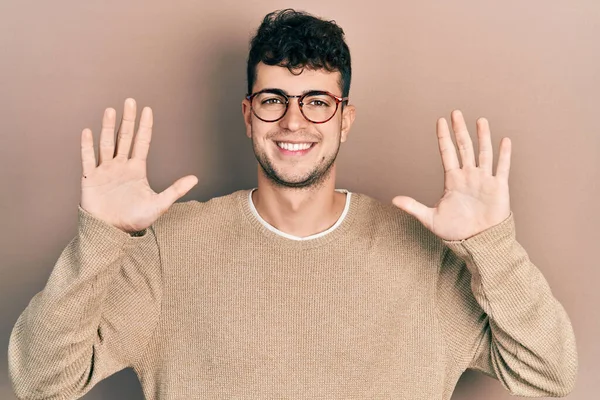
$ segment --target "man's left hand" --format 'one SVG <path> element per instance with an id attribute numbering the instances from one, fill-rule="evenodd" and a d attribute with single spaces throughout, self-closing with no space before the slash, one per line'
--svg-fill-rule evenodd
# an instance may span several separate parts
<path id="1" fill-rule="evenodd" d="M 476 163 L 473 145 L 462 114 L 458 109 L 451 113 L 452 125 L 460 155 L 462 168 L 459 164 L 456 150 L 445 117 L 437 120 L 437 137 L 444 170 L 444 192 L 442 197 L 433 208 L 428 207 L 410 197 L 398 196 L 393 199 L 393 204 L 415 217 L 437 236 L 445 240 L 462 240 L 473 236 L 505 220 L 510 214 L 510 205 L 508 181 L 511 155 L 511 140 L 505 137 L 501 140 L 496 171 L 496 175 L 492 175 L 493 163 L 493 152 L 489 122 L 484 118 L 478 118 L 477 123 L 477 134 L 479 146 L 478 166 Z"/>

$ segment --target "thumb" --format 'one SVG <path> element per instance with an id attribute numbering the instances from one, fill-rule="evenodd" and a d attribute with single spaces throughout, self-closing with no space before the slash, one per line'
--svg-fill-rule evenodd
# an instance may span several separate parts
<path id="1" fill-rule="evenodd" d="M 416 218 L 428 228 L 430 228 L 430 222 L 433 211 L 434 210 L 430 208 L 410 197 L 404 196 L 397 196 L 393 198 L 392 203 L 397 207 L 403 210 Z"/>
<path id="2" fill-rule="evenodd" d="M 180 198 L 182 197 L 192 188 L 198 183 L 198 178 L 192 174 L 187 176 L 179 179 L 173 183 L 173 184 L 158 195 L 158 208 L 165 211 L 174 203 Z"/>

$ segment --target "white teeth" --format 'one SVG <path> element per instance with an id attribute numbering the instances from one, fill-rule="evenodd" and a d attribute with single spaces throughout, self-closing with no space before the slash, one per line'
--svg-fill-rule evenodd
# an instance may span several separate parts
<path id="1" fill-rule="evenodd" d="M 305 150 L 311 147 L 313 143 L 299 143 L 301 144 L 296 143 L 276 142 L 279 147 L 289 151 L 296 151 Z"/>

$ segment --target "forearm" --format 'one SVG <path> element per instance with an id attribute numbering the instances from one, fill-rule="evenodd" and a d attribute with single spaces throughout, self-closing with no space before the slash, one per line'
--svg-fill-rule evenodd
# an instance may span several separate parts
<path id="1" fill-rule="evenodd" d="M 70 284 L 63 287 L 64 295 L 58 295 L 60 289 L 49 284 L 44 290 L 36 295 L 18 319 L 12 332 L 9 345 L 9 369 L 15 392 L 19 398 L 34 399 L 41 398 L 45 399 L 62 398 L 83 388 L 93 362 L 93 347 L 97 338 L 97 329 L 101 315 L 102 298 L 105 291 L 93 283 L 93 279 L 74 279 Z M 62 271 L 65 259 L 61 259 L 53 271 Z"/>
<path id="2" fill-rule="evenodd" d="M 61 254 L 43 291 L 36 295 L 19 318 L 12 332 L 9 345 L 9 367 L 11 379 L 17 396 L 24 399 L 78 398 L 98 381 L 124 367 L 124 362 L 108 354 L 110 349 L 103 344 L 101 319 L 106 318 L 106 304 L 120 272 L 126 263 L 128 248 L 132 248 L 132 241 L 143 241 L 144 238 L 131 238 L 125 233 L 100 223 L 80 212 L 80 223 L 78 233 Z"/>
<path id="3" fill-rule="evenodd" d="M 447 246 L 465 263 L 471 274 L 470 288 L 474 297 L 488 319 L 482 326 L 483 330 L 479 350 L 470 367 L 493 373 L 513 394 L 534 396 L 553 395 L 558 396 L 567 394 L 573 389 L 577 368 L 577 355 L 573 329 L 564 308 L 554 297 L 547 282 L 539 270 L 530 260 L 525 251 L 515 239 L 514 222 L 511 216 L 507 221 L 472 238 L 458 242 L 446 242 Z"/>

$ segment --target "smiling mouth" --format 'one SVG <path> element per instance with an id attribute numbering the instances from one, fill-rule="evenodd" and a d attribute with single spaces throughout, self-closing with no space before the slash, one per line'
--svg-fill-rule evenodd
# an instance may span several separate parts
<path id="1" fill-rule="evenodd" d="M 305 153 L 313 147 L 317 143 L 313 142 L 298 142 L 300 143 L 292 142 L 281 142 L 277 141 L 276 143 L 280 150 L 281 150 L 285 153 L 301 154 Z"/>

